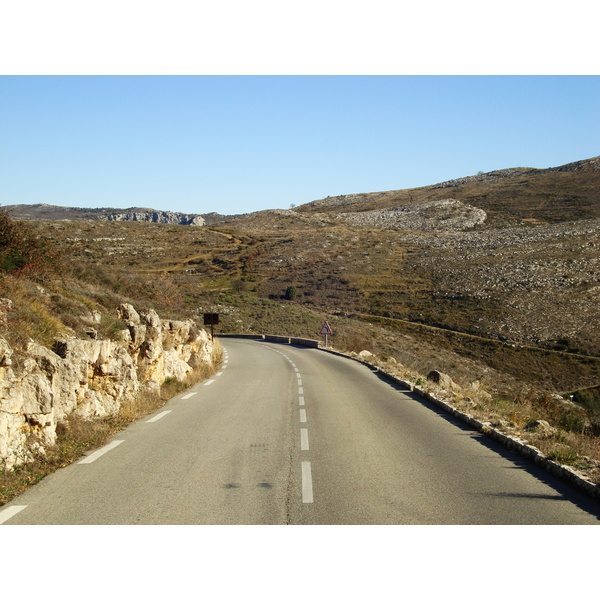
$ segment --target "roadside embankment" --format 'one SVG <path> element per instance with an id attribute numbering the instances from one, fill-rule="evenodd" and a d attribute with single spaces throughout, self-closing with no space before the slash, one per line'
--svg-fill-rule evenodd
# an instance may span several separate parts
<path id="1" fill-rule="evenodd" d="M 0 465 L 7 469 L 28 461 L 31 456 L 56 442 L 57 428 L 70 417 L 93 421 L 116 416 L 124 402 L 129 401 L 141 393 L 158 393 L 163 383 L 171 381 L 184 381 L 196 370 L 215 361 L 217 346 L 206 331 L 191 321 L 162 320 L 154 310 L 137 312 L 131 304 L 122 304 L 118 310 L 118 317 L 123 326 L 118 339 L 82 339 L 71 337 L 57 339 L 52 350 L 32 340 L 27 345 L 24 352 L 15 352 L 4 339 L 0 339 Z"/>

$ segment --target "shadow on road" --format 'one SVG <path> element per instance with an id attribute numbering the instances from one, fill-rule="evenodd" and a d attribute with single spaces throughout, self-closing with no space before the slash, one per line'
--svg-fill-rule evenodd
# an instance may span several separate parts
<path id="1" fill-rule="evenodd" d="M 565 501 L 570 501 L 582 510 L 594 516 L 600 521 L 600 502 L 584 492 L 579 490 L 568 482 L 548 472 L 525 457 L 514 451 L 509 450 L 500 443 L 473 428 L 458 418 L 452 415 L 425 399 L 394 382 L 380 373 L 374 373 L 379 379 L 412 400 L 422 405 L 462 431 L 470 434 L 470 437 L 485 447 L 511 462 L 515 468 L 523 470 L 557 492 L 558 496 L 548 495 L 543 496 L 511 493 L 491 494 L 496 496 L 541 498 Z"/>

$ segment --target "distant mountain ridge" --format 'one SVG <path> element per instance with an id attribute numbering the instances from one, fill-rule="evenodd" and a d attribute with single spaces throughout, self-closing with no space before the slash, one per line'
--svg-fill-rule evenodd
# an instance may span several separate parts
<path id="1" fill-rule="evenodd" d="M 9 211 L 14 218 L 25 220 L 91 220 L 114 221 L 132 221 L 201 226 L 205 225 L 206 221 L 202 215 L 196 214 L 187 214 L 169 211 L 164 211 L 148 208 L 133 207 L 125 209 L 109 208 L 86 208 L 64 207 L 45 204 L 35 204 L 31 205 L 11 205 L 2 207 Z"/>
<path id="2" fill-rule="evenodd" d="M 473 208 L 521 220 L 552 222 L 587 219 L 600 217 L 600 156 L 545 169 L 522 167 L 503 169 L 450 180 L 423 187 L 333 196 L 305 203 L 292 210 L 297 213 L 348 213 L 397 209 L 413 204 L 427 205 L 459 201 Z M 25 220 L 79 220 L 132 221 L 199 226 L 216 224 L 239 219 L 247 214 L 223 215 L 218 213 L 190 214 L 146 208 L 134 207 L 124 209 L 110 208 L 78 208 L 39 204 L 27 205 L 22 204 L 0 207 L 11 212 L 13 218 Z"/>

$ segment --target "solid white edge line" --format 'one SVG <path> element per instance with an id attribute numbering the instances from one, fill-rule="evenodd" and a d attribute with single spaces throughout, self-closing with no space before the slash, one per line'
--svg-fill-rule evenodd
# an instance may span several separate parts
<path id="1" fill-rule="evenodd" d="M 0 511 L 0 524 L 4 523 L 27 507 L 27 505 L 15 505 Z"/>
<path id="2" fill-rule="evenodd" d="M 304 409 L 300 409 L 300 421 L 301 423 L 305 423 L 307 419 L 306 416 L 306 410 Z"/>
<path id="3" fill-rule="evenodd" d="M 125 440 L 115 440 L 92 454 L 81 460 L 80 460 L 78 464 L 89 464 L 93 462 L 102 456 L 102 455 L 111 450 L 123 442 Z"/>
<path id="4" fill-rule="evenodd" d="M 157 421 L 163 417 L 171 412 L 171 410 L 166 410 L 168 411 L 164 411 L 152 418 L 145 422 L 148 423 L 152 423 Z"/>
<path id="5" fill-rule="evenodd" d="M 308 431 L 305 427 L 300 429 L 301 439 L 301 451 L 305 451 L 309 450 Z"/>
<path id="6" fill-rule="evenodd" d="M 313 488 L 312 484 L 311 463 L 308 461 L 302 461 L 301 465 L 302 473 L 302 499 L 303 503 L 313 503 Z"/>

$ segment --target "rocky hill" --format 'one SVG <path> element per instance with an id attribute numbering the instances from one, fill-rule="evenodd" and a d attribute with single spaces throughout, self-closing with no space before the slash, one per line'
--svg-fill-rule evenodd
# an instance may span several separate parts
<path id="1" fill-rule="evenodd" d="M 109 226 L 110 209 L 70 209 L 72 215 L 103 215 L 105 223 L 78 220 L 36 223 L 41 235 L 51 235 L 57 244 L 65 244 L 75 259 L 98 264 L 108 270 L 134 272 L 169 278 L 184 289 L 192 304 L 233 286 L 275 301 L 285 298 L 287 288 L 294 287 L 294 302 L 309 309 L 348 314 L 361 313 L 399 319 L 514 343 L 600 356 L 600 157 L 546 169 L 515 168 L 493 171 L 420 188 L 332 197 L 310 202 L 292 210 L 273 210 L 229 217 L 211 213 L 207 228 L 165 229 L 160 222 L 119 218 L 123 227 Z M 33 214 L 60 214 L 51 207 L 40 205 Z"/>
<path id="2" fill-rule="evenodd" d="M 304 204 L 295 210 L 305 213 L 343 214 L 394 208 L 397 212 L 400 207 L 452 200 L 486 211 L 487 215 L 486 226 L 493 227 L 525 222 L 534 223 L 548 223 L 600 218 L 600 156 L 560 166 L 546 169 L 514 168 L 494 171 L 456 179 L 424 187 L 372 193 L 364 193 L 330 197 Z"/>

